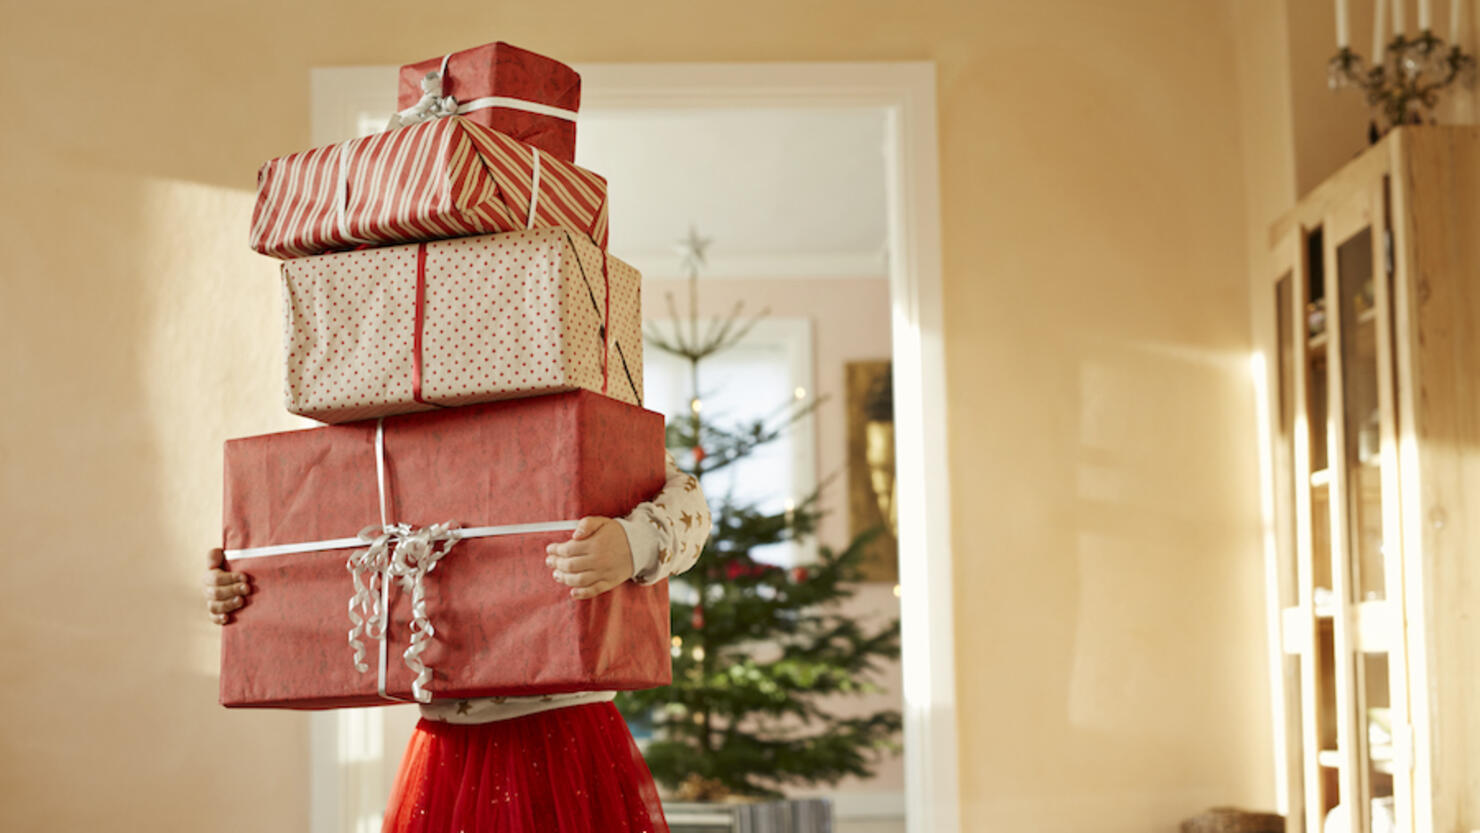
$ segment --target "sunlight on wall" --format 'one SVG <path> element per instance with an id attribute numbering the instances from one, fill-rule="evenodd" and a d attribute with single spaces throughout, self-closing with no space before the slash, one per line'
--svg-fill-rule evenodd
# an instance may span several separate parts
<path id="1" fill-rule="evenodd" d="M 1269 399 L 1269 379 L 1266 358 L 1262 352 L 1254 352 L 1249 357 L 1249 374 L 1255 397 L 1260 471 L 1261 546 L 1264 554 L 1266 605 L 1277 608 L 1280 598 L 1278 572 L 1278 554 L 1275 496 L 1275 476 L 1272 465 L 1274 451 L 1270 428 L 1274 418 Z M 1286 719 L 1285 700 L 1278 682 L 1283 679 L 1283 661 L 1277 652 L 1270 651 L 1270 675 L 1275 684 L 1270 686 L 1271 728 L 1275 758 L 1274 763 L 1276 810 L 1283 815 L 1289 812 L 1289 790 L 1285 723 Z M 1266 637 L 1270 645 L 1279 644 L 1281 637 L 1279 610 L 1267 610 Z"/>
<path id="2" fill-rule="evenodd" d="M 149 180 L 141 184 L 139 201 L 147 236 L 133 252 L 147 297 L 146 314 L 151 320 L 140 328 L 139 360 L 147 421 L 162 472 L 158 511 L 168 521 L 161 526 L 155 546 L 172 564 L 170 579 L 197 598 L 205 550 L 221 541 L 221 438 L 282 430 L 313 423 L 285 413 L 281 391 L 282 331 L 276 262 L 249 251 L 246 241 L 254 193 L 179 181 Z M 189 626 L 190 665 L 200 673 L 213 676 L 218 672 L 219 633 L 202 612 Z"/>
<path id="3" fill-rule="evenodd" d="M 1090 745 L 1120 745 L 1145 752 L 1163 745 L 1168 752 L 1155 766 L 1183 770 L 1195 784 L 1216 782 L 1216 755 L 1177 759 L 1170 751 L 1200 731 L 1204 702 L 1220 699 L 1227 681 L 1221 678 L 1222 650 L 1242 650 L 1250 638 L 1231 629 L 1234 600 L 1213 604 L 1199 591 L 1229 581 L 1225 566 L 1247 539 L 1233 523 L 1209 523 L 1217 507 L 1231 502 L 1230 462 L 1248 452 L 1217 439 L 1248 416 L 1240 412 L 1248 379 L 1244 353 L 1176 345 L 1142 344 L 1097 347 L 1080 369 L 1078 389 L 1079 453 L 1073 481 L 1077 500 L 1062 522 L 1073 531 L 1072 567 L 1058 576 L 1060 593 L 1076 600 L 1057 639 L 1050 626 L 1043 641 L 1044 662 L 1067 661 L 1067 724 Z"/>
<path id="4" fill-rule="evenodd" d="M 379 717 L 379 711 L 375 709 L 346 709 L 335 712 L 339 730 L 338 760 L 342 763 L 351 763 L 374 760 L 378 762 L 384 753 L 382 723 Z"/>

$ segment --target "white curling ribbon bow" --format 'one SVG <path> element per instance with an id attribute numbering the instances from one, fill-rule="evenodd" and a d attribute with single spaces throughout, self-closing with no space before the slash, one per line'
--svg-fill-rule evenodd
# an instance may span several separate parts
<path id="1" fill-rule="evenodd" d="M 441 67 L 437 70 L 426 74 L 421 81 L 423 95 L 417 103 L 392 115 L 387 125 L 387 130 L 408 126 L 424 121 L 453 115 L 458 112 L 458 103 L 454 97 L 443 95 L 447 66 L 450 55 L 443 57 Z"/>
<path id="2" fill-rule="evenodd" d="M 409 645 L 402 655 L 406 665 L 415 675 L 412 687 L 414 700 L 425 703 L 431 701 L 430 684 L 433 672 L 421 658 L 436 632 L 428 613 L 425 597 L 425 577 L 461 537 L 454 522 L 414 529 L 406 523 L 381 527 L 371 526 L 361 531 L 359 538 L 370 546 L 351 554 L 346 565 L 354 581 L 355 592 L 349 603 L 349 615 L 352 625 L 348 635 L 354 654 L 355 668 L 362 673 L 369 671 L 362 636 L 382 642 L 381 673 L 384 677 L 384 646 L 389 615 L 388 591 L 391 583 L 399 583 L 404 590 L 411 593 L 412 615 Z"/>
<path id="3" fill-rule="evenodd" d="M 365 662 L 365 647 L 361 636 L 371 639 L 383 639 L 385 628 L 381 598 L 381 588 L 389 560 L 390 544 L 398 529 L 385 529 L 372 525 L 362 530 L 357 538 L 370 545 L 367 549 L 354 551 L 348 558 L 346 568 L 351 574 L 355 591 L 348 605 L 348 615 L 352 625 L 348 633 L 348 641 L 354 652 L 354 668 L 363 674 L 370 669 Z"/>

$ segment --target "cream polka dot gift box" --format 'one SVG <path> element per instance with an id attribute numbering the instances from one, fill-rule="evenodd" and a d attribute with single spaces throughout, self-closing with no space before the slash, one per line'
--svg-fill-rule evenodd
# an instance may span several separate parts
<path id="1" fill-rule="evenodd" d="M 286 362 L 285 397 L 289 412 L 332 423 L 585 388 L 631 404 L 639 404 L 642 379 L 640 275 L 634 268 L 599 250 L 586 236 L 556 227 L 320 255 L 283 262 Z"/>

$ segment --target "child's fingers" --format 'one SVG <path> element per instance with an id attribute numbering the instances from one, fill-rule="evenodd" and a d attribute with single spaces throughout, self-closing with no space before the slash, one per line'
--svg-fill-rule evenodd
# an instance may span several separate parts
<path id="1" fill-rule="evenodd" d="M 226 614 L 213 614 L 211 618 L 214 623 L 218 625 L 224 625 L 228 624 L 231 618 L 229 614 Z"/>
<path id="2" fill-rule="evenodd" d="M 218 570 L 210 570 L 205 575 L 203 580 L 204 584 L 208 587 L 239 584 L 246 584 L 246 578 L 244 575 Z"/>
<path id="3" fill-rule="evenodd" d="M 231 599 L 223 601 L 211 601 L 208 606 L 210 613 L 215 614 L 226 614 L 241 608 L 245 603 L 245 599 L 239 595 Z"/>
<path id="4" fill-rule="evenodd" d="M 590 585 L 573 588 L 570 592 L 571 596 L 576 599 L 588 599 L 596 597 L 613 589 L 621 583 L 613 580 L 603 580 Z"/>
<path id="5" fill-rule="evenodd" d="M 217 547 L 209 550 L 207 556 L 207 565 L 208 569 L 223 569 L 225 560 L 222 548 Z"/>
<path id="6" fill-rule="evenodd" d="M 557 582 L 573 587 L 583 587 L 598 583 L 601 579 L 600 574 L 593 570 L 573 573 L 557 570 L 552 574 Z"/>
<path id="7" fill-rule="evenodd" d="M 600 559 L 593 554 L 566 556 L 548 555 L 546 559 L 546 566 L 565 572 L 576 573 L 596 569 L 601 566 Z"/>
<path id="8" fill-rule="evenodd" d="M 588 539 L 574 540 L 547 545 L 547 554 L 564 557 L 571 557 L 593 553 L 593 542 Z"/>
<path id="9" fill-rule="evenodd" d="M 608 519 L 595 516 L 588 516 L 581 519 L 572 534 L 572 540 L 579 540 L 587 538 L 596 533 L 597 531 Z"/>
<path id="10" fill-rule="evenodd" d="M 204 593 L 207 600 L 214 601 L 224 601 L 244 595 L 241 585 L 223 585 L 221 586 L 212 586 L 204 588 Z"/>

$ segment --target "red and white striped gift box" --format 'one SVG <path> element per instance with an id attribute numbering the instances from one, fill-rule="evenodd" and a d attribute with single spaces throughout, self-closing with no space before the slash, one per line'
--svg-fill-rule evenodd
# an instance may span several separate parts
<path id="1" fill-rule="evenodd" d="M 608 209 L 605 179 L 456 115 L 275 159 L 260 169 L 251 235 L 253 250 L 285 260 L 325 252 L 535 228 L 563 227 L 587 236 L 604 250 L 608 239 Z"/>

